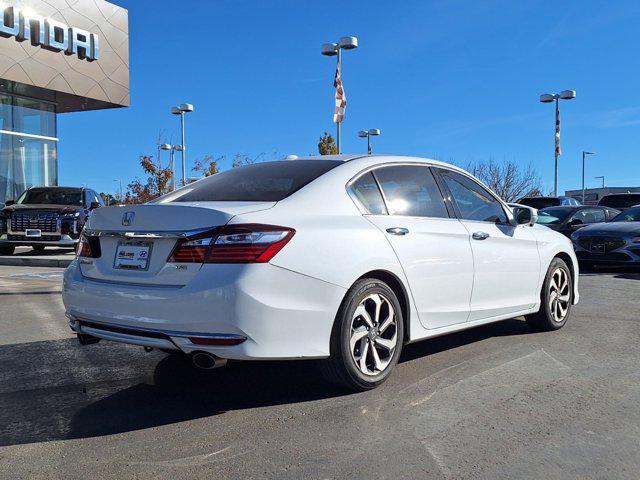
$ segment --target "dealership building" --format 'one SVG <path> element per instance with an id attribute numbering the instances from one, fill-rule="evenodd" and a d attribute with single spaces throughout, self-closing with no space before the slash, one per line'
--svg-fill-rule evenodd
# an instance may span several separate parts
<path id="1" fill-rule="evenodd" d="M 128 13 L 126 9 L 102 0 L 15 0 L 0 2 L 0 9 L 3 13 L 0 23 L 0 206 L 8 199 L 14 199 L 27 188 L 36 185 L 58 185 L 57 114 L 129 106 L 129 58 Z"/>

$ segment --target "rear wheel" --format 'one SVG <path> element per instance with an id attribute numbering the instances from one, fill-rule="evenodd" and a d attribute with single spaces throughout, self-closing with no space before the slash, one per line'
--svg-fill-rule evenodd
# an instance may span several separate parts
<path id="1" fill-rule="evenodd" d="M 362 279 L 355 283 L 348 292 L 338 312 L 332 332 L 330 348 L 330 358 L 321 363 L 324 376 L 333 383 L 354 390 L 361 391 L 375 388 L 387 379 L 398 360 L 402 347 L 404 335 L 404 326 L 401 308 L 395 293 L 383 282 L 376 279 Z"/>
<path id="2" fill-rule="evenodd" d="M 32 248 L 34 251 L 41 252 L 45 250 L 45 246 L 43 245 L 36 245 L 32 246 Z"/>
<path id="3" fill-rule="evenodd" d="M 543 286 L 541 293 L 541 305 L 540 309 L 537 313 L 526 316 L 527 323 L 534 329 L 540 331 L 547 331 L 556 330 L 563 327 L 570 315 L 572 305 L 573 293 L 573 281 L 570 270 L 566 263 L 561 258 L 554 258 L 549 267 Z"/>
<path id="4" fill-rule="evenodd" d="M 0 246 L 0 255 L 11 255 L 13 254 L 15 250 L 15 246 L 9 245 L 4 245 Z"/>

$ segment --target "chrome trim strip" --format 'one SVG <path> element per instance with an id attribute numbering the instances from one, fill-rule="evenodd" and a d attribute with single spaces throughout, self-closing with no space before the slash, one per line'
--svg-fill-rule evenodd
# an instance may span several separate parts
<path id="1" fill-rule="evenodd" d="M 128 231 L 104 230 L 90 229 L 85 228 L 84 234 L 88 236 L 118 237 L 133 238 L 184 238 L 208 232 L 213 230 L 217 227 L 208 227 L 210 228 L 205 228 L 186 231 L 140 231 L 136 232 Z"/>
<path id="2" fill-rule="evenodd" d="M 98 322 L 81 318 L 67 313 L 66 316 L 71 319 L 71 318 L 80 323 L 80 327 L 81 329 L 90 328 L 95 329 L 95 327 L 86 327 L 81 325 L 83 321 L 98 325 L 103 325 L 108 328 L 125 329 L 142 333 L 148 332 L 149 333 L 163 334 L 170 337 L 183 337 L 181 338 L 193 337 L 223 340 L 235 339 L 236 340 L 246 340 L 247 337 L 235 334 L 213 333 L 208 333 L 186 332 L 139 327 L 135 327 L 126 325 L 119 325 L 102 322 Z"/>

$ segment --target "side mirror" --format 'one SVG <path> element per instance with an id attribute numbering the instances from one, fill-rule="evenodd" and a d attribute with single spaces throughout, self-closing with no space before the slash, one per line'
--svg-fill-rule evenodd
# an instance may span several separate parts
<path id="1" fill-rule="evenodd" d="M 577 228 L 583 226 L 584 226 L 584 224 L 582 220 L 576 218 L 571 220 L 568 225 L 572 228 Z"/>
<path id="2" fill-rule="evenodd" d="M 521 205 L 517 206 L 514 206 L 512 210 L 513 212 L 515 223 L 518 225 L 522 225 L 527 224 L 533 226 L 537 222 L 538 218 L 537 210 L 533 208 L 526 206 Z"/>
<path id="3" fill-rule="evenodd" d="M 89 210 L 94 210 L 92 209 L 100 208 L 101 206 L 99 202 L 91 202 L 90 205 Z"/>
<path id="4" fill-rule="evenodd" d="M 11 199 L 12 200 L 9 199 L 5 200 L 5 206 L 10 206 L 15 204 L 15 201 Z"/>

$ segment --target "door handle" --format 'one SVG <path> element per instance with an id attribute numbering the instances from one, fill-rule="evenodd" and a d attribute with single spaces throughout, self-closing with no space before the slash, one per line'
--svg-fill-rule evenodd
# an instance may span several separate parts
<path id="1" fill-rule="evenodd" d="M 386 229 L 386 232 L 393 235 L 401 235 L 399 236 L 405 235 L 409 233 L 409 229 L 402 227 L 392 227 Z"/>
<path id="2" fill-rule="evenodd" d="M 489 238 L 490 235 L 488 233 L 480 231 L 479 231 L 472 234 L 472 238 L 475 240 L 484 240 L 488 238 Z"/>

